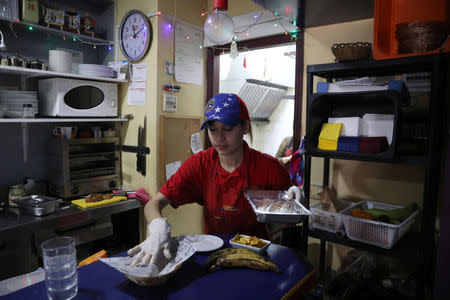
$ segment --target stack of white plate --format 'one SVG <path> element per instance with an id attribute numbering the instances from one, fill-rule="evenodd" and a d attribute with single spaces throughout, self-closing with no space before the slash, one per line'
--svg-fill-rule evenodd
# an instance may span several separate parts
<path id="1" fill-rule="evenodd" d="M 0 92 L 0 104 L 6 105 L 6 109 L 5 114 L 6 117 L 15 118 L 21 118 L 24 105 L 31 104 L 32 110 L 36 115 L 38 112 L 38 100 L 36 91 L 22 91 L 4 90 Z"/>
<path id="2" fill-rule="evenodd" d="M 58 50 L 49 50 L 49 69 L 52 71 L 66 73 L 70 73 L 72 68 L 72 53 L 66 51 Z"/>
<path id="3" fill-rule="evenodd" d="M 114 71 L 113 69 L 109 67 L 104 65 L 90 64 L 79 64 L 79 74 L 87 76 L 98 77 L 107 77 L 109 78 L 114 77 Z"/>

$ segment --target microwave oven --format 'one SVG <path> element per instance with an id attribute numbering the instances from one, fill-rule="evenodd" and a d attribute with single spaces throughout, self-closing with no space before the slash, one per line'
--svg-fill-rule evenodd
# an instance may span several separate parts
<path id="1" fill-rule="evenodd" d="M 116 83 L 81 80 L 65 78 L 52 78 L 48 79 L 42 79 L 38 81 L 39 115 L 43 116 L 64 117 L 117 117 L 118 111 L 118 89 Z"/>

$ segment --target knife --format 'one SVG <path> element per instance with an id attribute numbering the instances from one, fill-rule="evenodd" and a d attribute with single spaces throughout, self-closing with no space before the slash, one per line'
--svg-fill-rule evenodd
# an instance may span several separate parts
<path id="1" fill-rule="evenodd" d="M 142 173 L 141 157 L 142 155 L 141 148 L 142 150 L 142 130 L 143 130 L 141 126 L 139 124 L 138 131 L 138 145 L 137 152 L 136 169 L 137 171 Z"/>

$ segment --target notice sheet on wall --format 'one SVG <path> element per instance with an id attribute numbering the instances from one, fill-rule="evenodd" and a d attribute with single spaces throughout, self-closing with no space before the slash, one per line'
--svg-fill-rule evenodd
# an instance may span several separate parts
<path id="1" fill-rule="evenodd" d="M 175 77 L 178 82 L 184 82 L 198 85 L 202 85 L 203 79 L 203 57 L 202 53 L 203 37 L 203 31 L 200 29 L 186 23 L 176 22 L 175 31 Z"/>
<path id="2" fill-rule="evenodd" d="M 166 180 L 168 180 L 172 175 L 176 173 L 176 172 L 181 166 L 181 161 L 177 161 L 173 162 L 166 164 L 165 168 L 166 174 Z"/>
<path id="3" fill-rule="evenodd" d="M 142 106 L 146 104 L 146 87 L 147 81 L 146 83 L 147 73 L 147 66 L 146 62 L 141 64 L 132 64 L 131 73 L 131 81 L 128 88 L 128 92 L 127 105 L 138 105 Z"/>

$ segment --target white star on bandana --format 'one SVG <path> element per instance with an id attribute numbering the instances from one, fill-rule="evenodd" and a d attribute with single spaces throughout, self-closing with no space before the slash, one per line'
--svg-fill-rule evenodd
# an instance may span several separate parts
<path id="1" fill-rule="evenodd" d="M 225 107 L 229 106 L 229 104 L 225 102 L 223 105 Z"/>
<path id="2" fill-rule="evenodd" d="M 217 107 L 216 109 L 215 107 L 215 112 L 218 113 L 220 113 L 220 111 L 222 108 L 221 107 Z"/>

